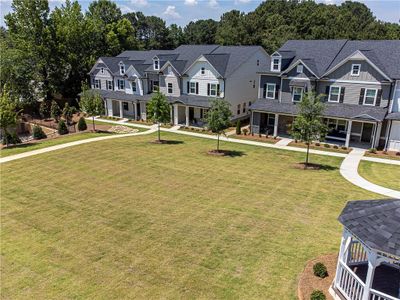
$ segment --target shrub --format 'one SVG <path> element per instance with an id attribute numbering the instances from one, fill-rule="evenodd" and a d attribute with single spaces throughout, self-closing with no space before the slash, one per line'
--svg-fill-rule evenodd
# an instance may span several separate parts
<path id="1" fill-rule="evenodd" d="M 54 99 L 51 103 L 51 107 L 50 112 L 52 118 L 53 118 L 57 123 L 61 115 L 61 110 L 59 106 L 55 100 Z"/>
<path id="2" fill-rule="evenodd" d="M 310 300 L 326 300 L 326 297 L 322 291 L 318 290 L 315 290 L 311 293 Z"/>
<path id="3" fill-rule="evenodd" d="M 276 140 L 277 138 L 277 136 L 275 136 L 272 138 Z"/>
<path id="4" fill-rule="evenodd" d="M 239 135 L 241 134 L 241 122 L 242 121 L 238 120 L 236 126 L 236 134 Z"/>
<path id="5" fill-rule="evenodd" d="M 259 135 L 260 139 L 262 136 L 262 134 L 260 132 Z"/>
<path id="6" fill-rule="evenodd" d="M 396 153 L 396 156 L 400 156 L 400 151 Z"/>
<path id="7" fill-rule="evenodd" d="M 330 145 L 326 143 L 324 145 L 325 148 L 330 148 Z"/>
<path id="8" fill-rule="evenodd" d="M 369 152 L 370 153 L 376 154 L 377 153 L 377 149 L 375 148 L 371 148 L 368 150 Z"/>
<path id="9" fill-rule="evenodd" d="M 60 122 L 58 124 L 58 133 L 61 135 L 68 134 L 68 132 L 69 132 L 64 120 L 60 120 Z"/>
<path id="10" fill-rule="evenodd" d="M 2 141 L 3 145 L 5 145 L 14 144 L 14 145 L 22 143 L 21 142 L 21 141 L 17 134 L 15 133 L 16 132 L 12 133 L 7 132 L 3 134 L 3 138 Z"/>
<path id="11" fill-rule="evenodd" d="M 335 149 L 339 149 L 339 146 L 338 145 L 334 145 L 333 148 Z"/>
<path id="12" fill-rule="evenodd" d="M 44 132 L 42 128 L 43 127 L 37 126 L 39 125 L 34 125 L 32 132 L 33 138 L 39 140 L 39 139 L 43 139 L 47 137 L 47 136 Z"/>
<path id="13" fill-rule="evenodd" d="M 87 129 L 87 125 L 84 117 L 80 117 L 79 121 L 78 122 L 78 129 L 79 131 L 83 131 Z"/>
<path id="14" fill-rule="evenodd" d="M 249 130 L 245 128 L 244 130 L 243 128 L 243 134 L 246 135 L 247 135 L 248 131 Z"/>
<path id="15" fill-rule="evenodd" d="M 345 146 L 342 146 L 341 148 L 342 150 L 346 150 L 349 149 Z"/>
<path id="16" fill-rule="evenodd" d="M 326 267 L 323 263 L 319 262 L 315 264 L 314 264 L 313 268 L 313 272 L 315 276 L 322 278 L 324 278 L 328 276 L 327 268 Z"/>
<path id="17" fill-rule="evenodd" d="M 320 144 L 321 143 L 317 142 L 316 141 L 315 146 L 320 146 Z"/>

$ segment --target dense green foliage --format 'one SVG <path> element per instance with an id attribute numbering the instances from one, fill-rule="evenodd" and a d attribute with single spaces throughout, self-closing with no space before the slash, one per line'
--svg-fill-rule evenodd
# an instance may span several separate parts
<path id="1" fill-rule="evenodd" d="M 236 126 L 236 134 L 239 135 L 241 134 L 241 122 L 242 121 L 238 120 Z"/>
<path id="2" fill-rule="evenodd" d="M 222 99 L 214 99 L 211 103 L 211 107 L 207 113 L 206 118 L 207 126 L 212 132 L 217 134 L 217 151 L 219 151 L 219 138 L 221 134 L 224 134 L 225 130 L 229 127 L 231 123 L 230 118 L 231 120 L 232 112 L 230 111 L 229 104 L 226 100 Z"/>
<path id="3" fill-rule="evenodd" d="M 326 298 L 326 297 L 322 291 L 318 290 L 315 290 L 311 293 L 310 300 L 325 300 Z"/>
<path id="4" fill-rule="evenodd" d="M 34 124 L 32 131 L 33 138 L 37 140 L 43 139 L 47 137 L 47 136 L 44 132 L 41 126 L 35 125 Z"/>
<path id="5" fill-rule="evenodd" d="M 224 13 L 219 21 L 209 19 L 205 20 L 192 21 L 183 28 L 174 24 L 167 27 L 164 20 L 156 16 L 146 16 L 140 12 L 123 14 L 118 6 L 110 0 L 97 0 L 90 3 L 85 13 L 78 2 L 69 0 L 50 12 L 48 0 L 12 0 L 12 12 L 5 16 L 6 29 L 1 27 L 0 36 L 0 44 L 2 51 L 0 59 L 0 87 L 9 84 L 11 90 L 24 105 L 36 105 L 38 100 L 48 100 L 48 105 L 54 95 L 60 95 L 70 100 L 76 98 L 81 89 L 81 83 L 86 77 L 97 58 L 101 56 L 114 56 L 125 50 L 148 49 L 169 49 L 185 44 L 262 45 L 270 54 L 289 39 L 400 39 L 400 24 L 378 21 L 365 4 L 347 1 L 339 5 L 330 5 L 309 1 L 289 0 L 264 1 L 253 12 L 245 13 L 235 10 Z"/>
<path id="6" fill-rule="evenodd" d="M 85 131 L 87 129 L 87 125 L 84 117 L 83 116 L 79 118 L 78 125 L 78 130 L 81 131 Z"/>
<path id="7" fill-rule="evenodd" d="M 157 91 L 153 97 L 152 97 L 147 106 L 147 110 L 148 118 L 158 124 L 158 141 L 160 141 L 160 123 L 166 123 L 170 121 L 170 106 L 166 98 L 162 93 L 158 92 Z"/>
<path id="8" fill-rule="evenodd" d="M 315 276 L 322 278 L 324 278 L 328 276 L 328 272 L 326 267 L 323 263 L 319 262 L 315 264 L 314 264 L 313 268 L 313 272 Z"/>
<path id="9" fill-rule="evenodd" d="M 59 123 L 58 124 L 58 133 L 61 135 L 68 134 L 69 132 L 64 120 L 61 119 Z"/>
<path id="10" fill-rule="evenodd" d="M 10 93 L 7 86 L 5 86 L 0 96 L 0 129 L 3 136 L 3 144 L 7 145 L 13 142 L 12 135 L 8 132 L 9 127 L 13 127 L 17 124 L 17 120 L 18 114 L 16 105 L 15 100 Z"/>
<path id="11" fill-rule="evenodd" d="M 58 104 L 54 99 L 51 104 L 50 114 L 52 118 L 56 121 L 58 121 L 62 113 L 60 108 Z"/>

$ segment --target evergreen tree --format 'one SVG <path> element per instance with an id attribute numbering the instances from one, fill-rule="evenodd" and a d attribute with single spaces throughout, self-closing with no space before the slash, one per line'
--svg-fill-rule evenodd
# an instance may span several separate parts
<path id="1" fill-rule="evenodd" d="M 58 124 L 58 132 L 60 135 L 64 135 L 69 133 L 67 125 L 66 125 L 64 120 L 61 119 Z"/>
<path id="2" fill-rule="evenodd" d="M 61 115 L 61 110 L 58 104 L 54 99 L 51 104 L 51 106 L 50 113 L 52 118 L 53 118 L 57 123 Z"/>
<path id="3" fill-rule="evenodd" d="M 87 125 L 84 117 L 83 116 L 79 118 L 78 125 L 78 129 L 79 131 L 83 131 L 87 130 Z"/>

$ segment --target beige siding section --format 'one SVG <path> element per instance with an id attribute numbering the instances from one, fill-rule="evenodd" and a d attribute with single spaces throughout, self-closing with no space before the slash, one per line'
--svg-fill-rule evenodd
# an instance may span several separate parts
<path id="1" fill-rule="evenodd" d="M 164 75 L 160 76 L 160 92 L 166 95 L 170 96 L 179 97 L 181 94 L 181 90 L 180 79 L 177 73 L 171 67 L 171 74 L 168 74 L 168 66 L 164 71 Z M 173 93 L 168 93 L 168 84 L 172 84 Z"/>

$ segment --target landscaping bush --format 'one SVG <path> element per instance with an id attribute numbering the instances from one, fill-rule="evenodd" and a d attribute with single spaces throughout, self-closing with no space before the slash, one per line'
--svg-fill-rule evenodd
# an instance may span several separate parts
<path id="1" fill-rule="evenodd" d="M 324 145 L 325 148 L 330 148 L 330 145 L 326 143 Z"/>
<path id="2" fill-rule="evenodd" d="M 246 135 L 247 135 L 248 131 L 249 130 L 245 128 L 244 130 L 243 128 L 243 134 Z"/>
<path id="3" fill-rule="evenodd" d="M 78 122 L 78 130 L 81 131 L 85 131 L 87 129 L 87 125 L 84 117 L 80 117 L 79 121 Z"/>
<path id="4" fill-rule="evenodd" d="M 324 278 L 328 276 L 327 268 L 326 267 L 323 263 L 319 262 L 315 264 L 314 264 L 313 268 L 313 272 L 315 276 L 322 278 Z"/>
<path id="5" fill-rule="evenodd" d="M 61 135 L 68 134 L 69 132 L 64 120 L 60 120 L 60 122 L 58 124 L 58 133 Z"/>
<path id="6" fill-rule="evenodd" d="M 333 148 L 335 149 L 339 149 L 338 145 L 334 145 Z"/>
<path id="7" fill-rule="evenodd" d="M 400 156 L 400 151 L 396 153 L 396 156 Z"/>
<path id="8" fill-rule="evenodd" d="M 239 135 L 241 134 L 241 122 L 242 121 L 238 120 L 236 126 L 236 134 Z"/>
<path id="9" fill-rule="evenodd" d="M 345 146 L 342 146 L 341 148 L 342 150 L 346 150 L 349 149 Z"/>
<path id="10" fill-rule="evenodd" d="M 322 291 L 318 290 L 315 290 L 311 293 L 310 300 L 326 300 L 326 297 Z"/>
<path id="11" fill-rule="evenodd" d="M 33 136 L 34 139 L 38 140 L 46 138 L 47 136 L 44 132 L 42 128 L 43 127 L 37 126 L 39 125 L 34 125 L 32 132 Z"/>
<path id="12" fill-rule="evenodd" d="M 369 150 L 369 154 L 370 153 L 376 154 L 377 153 L 377 149 L 375 148 L 370 148 Z"/>
<path id="13" fill-rule="evenodd" d="M 14 144 L 14 145 L 22 143 L 21 142 L 21 141 L 17 134 L 15 133 L 16 132 L 12 133 L 7 132 L 3 134 L 3 138 L 2 141 L 3 145 L 5 145 Z"/>

